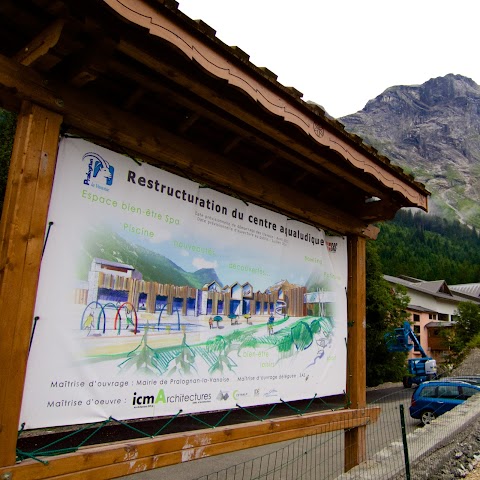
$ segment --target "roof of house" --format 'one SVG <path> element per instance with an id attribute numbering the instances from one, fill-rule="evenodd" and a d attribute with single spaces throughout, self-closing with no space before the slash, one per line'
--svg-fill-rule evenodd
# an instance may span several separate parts
<path id="1" fill-rule="evenodd" d="M 470 284 L 465 284 L 451 285 L 450 288 L 453 291 L 458 292 L 456 293 L 466 294 L 472 297 L 475 297 L 480 298 L 480 283 L 468 283 Z"/>
<path id="2" fill-rule="evenodd" d="M 408 305 L 407 309 L 413 311 L 424 313 L 437 313 L 437 312 L 431 309 L 426 308 L 421 306 L 413 305 Z"/>
<path id="3" fill-rule="evenodd" d="M 443 293 L 447 295 L 452 295 L 452 293 L 444 280 L 439 280 L 435 281 L 425 281 L 418 284 L 424 289 L 433 293 Z"/>
<path id="4" fill-rule="evenodd" d="M 118 262 L 110 261 L 105 259 L 99 258 L 94 258 L 93 261 L 94 263 L 106 266 L 114 267 L 115 268 L 119 268 L 127 270 L 135 270 L 135 267 L 131 265 Z"/>
<path id="5" fill-rule="evenodd" d="M 444 300 L 457 302 L 465 301 L 467 296 L 465 294 L 461 295 L 449 288 L 444 280 L 430 281 L 423 281 L 419 279 L 413 279 L 409 277 L 395 277 L 387 275 L 384 275 L 385 280 L 391 283 L 405 286 L 408 289 L 412 290 Z M 480 299 L 476 299 L 473 297 L 469 297 L 473 301 L 480 301 Z"/>
<path id="6" fill-rule="evenodd" d="M 455 322 L 449 322 L 435 321 L 431 321 L 424 326 L 427 328 L 439 328 L 451 327 L 453 326 Z"/>

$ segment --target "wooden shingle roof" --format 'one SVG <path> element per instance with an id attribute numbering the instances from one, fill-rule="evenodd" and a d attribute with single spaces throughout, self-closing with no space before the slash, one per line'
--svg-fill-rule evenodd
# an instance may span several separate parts
<path id="1" fill-rule="evenodd" d="M 341 123 L 330 117 L 318 105 L 302 101 L 302 94 L 294 88 L 281 85 L 273 72 L 251 63 L 248 55 L 239 48 L 225 45 L 205 23 L 187 18 L 174 1 L 126 0 L 3 0 L 0 9 L 0 106 L 17 109 L 20 102 L 26 99 L 62 114 L 66 132 L 82 136 L 215 189 L 337 233 L 375 237 L 377 230 L 372 223 L 392 218 L 398 209 L 405 206 L 427 210 L 429 191 L 357 136 L 347 133 Z"/>

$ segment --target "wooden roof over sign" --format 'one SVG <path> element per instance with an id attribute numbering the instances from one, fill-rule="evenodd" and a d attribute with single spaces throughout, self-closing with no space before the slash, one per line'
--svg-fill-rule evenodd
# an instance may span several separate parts
<path id="1" fill-rule="evenodd" d="M 371 224 L 391 218 L 400 207 L 418 207 L 427 211 L 429 191 L 358 137 L 345 132 L 342 124 L 326 115 L 321 107 L 303 101 L 301 92 L 280 84 L 273 73 L 250 63 L 248 55 L 239 49 L 223 44 L 208 25 L 186 17 L 172 0 L 2 0 L 0 7 L 0 106 L 16 109 L 21 101 L 27 99 L 63 115 L 66 130 L 237 197 L 337 233 L 375 237 L 377 229 Z"/>

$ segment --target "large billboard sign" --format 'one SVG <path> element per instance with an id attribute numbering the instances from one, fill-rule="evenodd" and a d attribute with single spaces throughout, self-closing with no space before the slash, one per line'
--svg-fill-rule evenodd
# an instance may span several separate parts
<path id="1" fill-rule="evenodd" d="M 347 267 L 346 240 L 266 209 L 220 193 L 189 180 L 81 140 L 68 138 L 61 140 L 48 219 L 50 226 L 41 267 L 35 314 L 37 320 L 32 339 L 20 422 L 28 428 L 95 422 L 108 418 L 129 419 L 228 409 L 337 394 L 345 391 L 347 318 L 346 297 Z"/>

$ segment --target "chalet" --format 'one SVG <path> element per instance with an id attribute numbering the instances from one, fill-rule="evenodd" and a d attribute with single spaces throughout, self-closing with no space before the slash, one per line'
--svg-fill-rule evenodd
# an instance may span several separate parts
<path id="1" fill-rule="evenodd" d="M 99 291 L 99 285 L 104 289 L 117 292 L 128 291 L 128 279 L 142 280 L 142 274 L 136 270 L 133 266 L 117 262 L 108 261 L 104 259 L 93 258 L 88 276 L 88 292 L 87 303 L 97 300 L 103 295 Z M 127 302 L 128 296 L 128 292 L 122 300 Z"/>
<path id="2" fill-rule="evenodd" d="M 480 304 L 480 297 L 475 296 L 476 288 L 472 285 L 465 286 L 459 285 L 449 287 L 444 280 L 426 281 L 406 276 L 395 277 L 384 275 L 385 280 L 394 286 L 401 285 L 407 289 L 407 293 L 410 298 L 410 303 L 407 308 L 414 331 L 426 353 L 434 358 L 440 363 L 444 360 L 444 355 L 450 350 L 441 332 L 444 329 L 453 327 L 459 303 L 465 301 L 471 301 Z M 412 359 L 420 355 L 418 349 L 413 349 L 409 354 Z"/>

